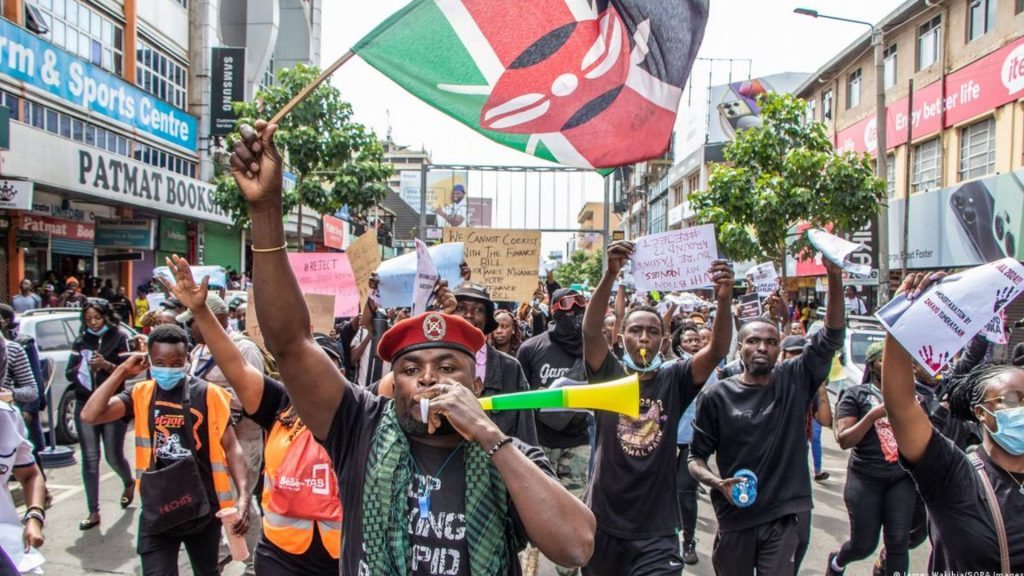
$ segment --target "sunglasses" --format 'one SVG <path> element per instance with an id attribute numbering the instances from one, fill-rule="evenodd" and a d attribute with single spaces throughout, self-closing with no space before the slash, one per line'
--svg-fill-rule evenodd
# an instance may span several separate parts
<path id="1" fill-rule="evenodd" d="M 551 307 L 554 312 L 561 311 L 569 311 L 576 307 L 585 309 L 587 303 L 585 297 L 581 295 L 567 295 L 560 298 L 553 303 Z"/>

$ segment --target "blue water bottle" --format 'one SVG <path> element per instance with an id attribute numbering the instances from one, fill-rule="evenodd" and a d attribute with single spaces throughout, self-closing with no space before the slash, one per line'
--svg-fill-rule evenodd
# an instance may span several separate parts
<path id="1" fill-rule="evenodd" d="M 741 469 L 735 473 L 734 478 L 743 480 L 744 481 L 733 485 L 732 490 L 732 496 L 733 504 L 738 507 L 743 508 L 753 505 L 756 500 L 757 494 L 757 477 L 755 473 L 747 469 Z"/>

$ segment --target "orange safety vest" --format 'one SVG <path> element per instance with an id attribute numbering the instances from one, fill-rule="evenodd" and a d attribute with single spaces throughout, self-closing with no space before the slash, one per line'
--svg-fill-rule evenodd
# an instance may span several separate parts
<path id="1" fill-rule="evenodd" d="M 193 404 L 191 408 L 194 418 L 194 436 L 202 422 L 206 421 L 208 434 L 206 439 L 194 438 L 197 448 L 204 440 L 208 448 L 215 490 L 220 509 L 235 506 L 235 498 L 228 471 L 225 453 L 220 441 L 230 422 L 230 393 L 217 385 L 205 383 L 206 387 L 205 403 L 206 411 L 205 415 Z M 134 409 L 135 437 L 136 487 L 150 463 L 153 441 L 150 435 L 149 419 L 152 413 L 150 402 L 154 395 L 155 381 L 149 380 L 136 384 L 131 391 Z M 185 384 L 190 386 L 193 380 L 189 379 Z"/>
<path id="2" fill-rule="evenodd" d="M 290 428 L 284 426 L 279 419 L 275 422 L 265 442 L 264 461 L 264 486 L 261 500 L 263 511 L 263 528 L 265 537 L 280 549 L 290 554 L 301 555 L 307 551 L 313 542 L 314 528 L 318 527 L 323 545 L 332 558 L 339 559 L 341 550 L 342 522 L 340 507 L 335 518 L 331 520 L 315 520 L 291 517 L 274 512 L 272 504 L 274 487 L 279 477 L 279 471 L 296 439 L 309 431 L 296 415 Z M 337 486 L 337 480 L 332 468 L 328 465 L 326 470 L 327 480 Z M 321 452 L 323 447 L 316 445 Z"/>

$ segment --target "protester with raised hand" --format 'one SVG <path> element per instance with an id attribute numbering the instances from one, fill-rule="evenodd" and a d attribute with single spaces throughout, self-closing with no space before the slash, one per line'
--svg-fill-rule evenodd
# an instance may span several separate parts
<path id="1" fill-rule="evenodd" d="M 288 264 L 282 210 L 282 160 L 272 141 L 276 126 L 259 121 L 254 130 L 245 125 L 230 162 L 234 176 L 251 207 L 256 305 L 268 348 L 276 359 L 285 385 L 303 422 L 328 450 L 341 485 L 344 515 L 341 574 L 421 574 L 435 554 L 460 562 L 458 570 L 475 574 L 521 574 L 516 555 L 527 538 L 537 544 L 546 556 L 566 565 L 584 565 L 592 554 L 594 523 L 592 514 L 555 481 L 549 464 L 538 451 L 504 435 L 483 411 L 473 391 L 481 387 L 475 373 L 475 353 L 484 343 L 483 335 L 462 318 L 433 312 L 402 321 L 383 336 L 377 354 L 394 365 L 395 400 L 381 398 L 346 382 L 309 333 L 309 316 L 298 284 Z M 435 536 L 429 524 L 465 517 L 465 528 Z"/>
<path id="2" fill-rule="evenodd" d="M 712 489 L 712 499 L 719 525 L 713 557 L 716 572 L 720 574 L 759 574 L 788 575 L 794 573 L 794 559 L 799 540 L 797 516 L 809 512 L 812 506 L 806 430 L 808 407 L 828 374 L 834 354 L 842 347 L 845 336 L 845 321 L 842 300 L 842 270 L 826 259 L 830 298 L 824 328 L 813 335 L 803 353 L 795 359 L 779 362 L 781 335 L 776 325 L 766 319 L 756 319 L 743 324 L 738 337 L 743 373 L 719 381 L 699 396 L 689 463 L 690 472 L 702 483 Z M 757 476 L 756 497 L 743 508 L 733 498 L 733 487 L 744 482 L 735 473 L 745 469 Z M 715 454 L 718 473 L 711 471 L 707 461 Z"/>
<path id="3" fill-rule="evenodd" d="M 900 462 L 910 473 L 927 508 L 932 544 L 929 566 L 932 573 L 1016 573 L 1024 571 L 1024 488 L 1024 370 L 1009 365 L 983 365 L 957 377 L 949 384 L 949 410 L 954 418 L 981 423 L 983 437 L 981 447 L 969 455 L 960 450 L 952 441 L 936 431 L 916 396 L 912 357 L 890 334 L 886 340 L 882 363 L 882 392 L 887 413 L 899 448 Z M 924 293 L 942 274 L 913 273 L 907 276 L 899 290 L 912 295 Z M 990 504 L 999 512 L 1004 533 L 1000 535 Z M 1002 561 L 1000 541 L 1007 543 L 1006 565 Z M 992 491 L 992 501 L 987 494 L 989 485 Z"/>
<path id="4" fill-rule="evenodd" d="M 604 306 L 589 306 L 583 318 L 584 355 L 591 382 L 606 382 L 634 373 L 640 377 L 640 417 L 635 419 L 610 412 L 596 412 L 595 470 L 587 500 L 598 521 L 595 555 L 583 573 L 597 576 L 629 574 L 681 574 L 683 564 L 677 535 L 680 528 L 676 490 L 677 451 L 676 436 L 681 416 L 727 353 L 731 336 L 731 309 L 734 278 L 731 267 L 725 261 L 716 261 L 708 272 L 708 279 L 713 283 L 718 311 L 711 345 L 696 352 L 691 359 L 665 362 L 661 350 L 669 339 L 664 319 L 653 307 L 637 304 L 627 310 L 622 325 L 623 361 L 612 355 L 602 331 Z M 593 295 L 593 302 L 603 303 L 609 300 L 613 283 L 634 252 L 633 243 L 621 241 L 609 246 L 607 268 Z M 695 345 L 700 339 L 693 333 Z"/>
<path id="5" fill-rule="evenodd" d="M 341 512 L 336 475 L 329 470 L 330 458 L 322 447 L 313 440 L 311 434 L 296 414 L 291 400 L 282 384 L 249 363 L 207 304 L 208 277 L 196 286 L 189 263 L 176 256 L 166 262 L 177 282 L 166 288 L 188 308 L 223 376 L 232 387 L 246 416 L 258 424 L 268 435 L 263 452 L 264 482 L 261 502 L 263 512 L 262 531 L 253 556 L 256 576 L 325 576 L 337 574 L 341 543 Z M 306 481 L 319 481 L 318 489 L 310 489 Z M 330 474 L 317 472 L 324 467 Z"/>

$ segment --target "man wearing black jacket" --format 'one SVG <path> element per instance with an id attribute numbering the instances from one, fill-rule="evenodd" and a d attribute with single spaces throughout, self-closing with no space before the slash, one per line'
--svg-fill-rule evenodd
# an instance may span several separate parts
<path id="1" fill-rule="evenodd" d="M 740 375 L 722 380 L 699 396 L 689 459 L 689 469 L 694 478 L 713 490 L 712 499 L 719 525 L 712 558 L 717 574 L 770 574 L 783 576 L 793 574 L 795 553 L 798 543 L 798 515 L 810 511 L 813 506 L 806 445 L 806 417 L 812 400 L 828 374 L 834 356 L 844 343 L 845 331 L 841 269 L 825 259 L 830 291 L 824 328 L 811 337 L 804 353 L 793 359 L 779 363 L 781 337 L 778 328 L 771 322 L 761 319 L 750 321 L 741 328 L 738 339 L 744 368 Z M 752 470 L 757 477 L 756 498 L 750 507 L 740 508 L 732 502 L 732 489 L 741 481 L 733 477 L 741 469 Z M 712 471 L 706 462 L 715 454 L 718 473 Z"/>

